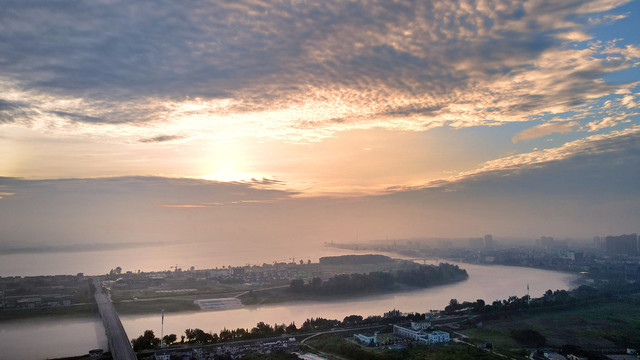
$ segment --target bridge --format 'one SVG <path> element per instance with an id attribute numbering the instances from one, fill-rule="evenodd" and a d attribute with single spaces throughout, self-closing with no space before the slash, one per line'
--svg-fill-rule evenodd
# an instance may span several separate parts
<path id="1" fill-rule="evenodd" d="M 133 349 L 107 291 L 102 287 L 98 279 L 92 278 L 95 289 L 94 297 L 100 313 L 108 340 L 109 349 L 114 360 L 138 360 Z"/>

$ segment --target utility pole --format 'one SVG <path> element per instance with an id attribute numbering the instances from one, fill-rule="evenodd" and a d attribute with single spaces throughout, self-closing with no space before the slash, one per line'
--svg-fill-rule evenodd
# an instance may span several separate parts
<path id="1" fill-rule="evenodd" d="M 163 346 L 163 333 L 164 315 L 164 311 L 162 308 L 161 313 L 162 313 L 161 328 L 161 338 L 160 336 L 161 342 L 160 347 L 162 350 Z"/>

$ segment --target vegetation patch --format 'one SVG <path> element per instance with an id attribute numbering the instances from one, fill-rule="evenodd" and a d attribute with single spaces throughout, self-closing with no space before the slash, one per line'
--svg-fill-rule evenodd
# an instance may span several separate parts
<path id="1" fill-rule="evenodd" d="M 519 343 L 526 347 L 543 347 L 546 343 L 546 337 L 537 331 L 530 329 L 517 329 L 512 331 L 511 332 L 511 337 Z"/>

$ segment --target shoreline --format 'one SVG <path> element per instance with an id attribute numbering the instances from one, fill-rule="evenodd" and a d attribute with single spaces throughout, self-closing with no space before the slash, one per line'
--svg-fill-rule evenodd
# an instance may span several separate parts
<path id="1" fill-rule="evenodd" d="M 240 297 L 243 306 L 226 309 L 212 310 L 202 310 L 190 300 L 163 299 L 153 300 L 143 300 L 123 302 L 115 302 L 114 306 L 120 316 L 156 314 L 162 310 L 168 314 L 184 313 L 215 312 L 246 308 L 255 309 L 288 303 L 294 304 L 307 303 L 335 303 L 352 300 L 364 300 L 368 298 L 406 293 L 437 288 L 463 282 L 469 279 L 465 278 L 446 283 L 425 287 L 404 286 L 396 291 L 376 292 L 338 296 L 322 295 L 309 295 L 293 294 L 288 291 L 280 291 L 280 295 L 285 295 L 281 298 L 264 298 L 257 303 L 247 303 Z M 49 318 L 54 319 L 62 317 L 79 318 L 88 318 L 98 313 L 96 305 L 92 303 L 67 307 L 36 309 L 5 310 L 0 312 L 0 323 L 26 319 L 43 318 Z"/>

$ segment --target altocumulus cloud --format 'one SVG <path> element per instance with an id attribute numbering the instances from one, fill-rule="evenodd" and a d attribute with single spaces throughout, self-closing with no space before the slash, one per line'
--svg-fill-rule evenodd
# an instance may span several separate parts
<path id="1" fill-rule="evenodd" d="M 575 121 L 569 121 L 571 122 L 566 122 L 544 123 L 522 131 L 513 137 L 513 142 L 525 141 L 534 139 L 555 133 L 564 133 L 573 131 L 575 127 L 579 125 L 579 123 Z"/>
<path id="2" fill-rule="evenodd" d="M 623 19 L 625 15 L 606 13 L 627 2 L 622 0 L 570 0 L 559 3 L 535 0 L 490 2 L 477 1 L 285 2 L 262 3 L 253 1 L 176 3 L 171 1 L 53 2 L 30 2 L 5 0 L 0 18 L 3 28 L 0 43 L 0 90 L 9 99 L 22 99 L 20 109 L 4 106 L 12 121 L 25 125 L 68 131 L 67 123 L 81 123 L 85 132 L 103 132 L 108 123 L 137 140 L 142 138 L 139 124 L 174 131 L 187 125 L 213 136 L 273 136 L 309 140 L 328 136 L 339 130 L 376 127 L 418 131 L 445 124 L 457 127 L 489 125 L 528 120 L 531 115 L 580 111 L 604 96 L 632 91 L 635 84 L 612 84 L 601 80 L 607 74 L 629 68 L 638 62 L 636 48 L 617 43 L 588 42 L 591 26 Z"/>

